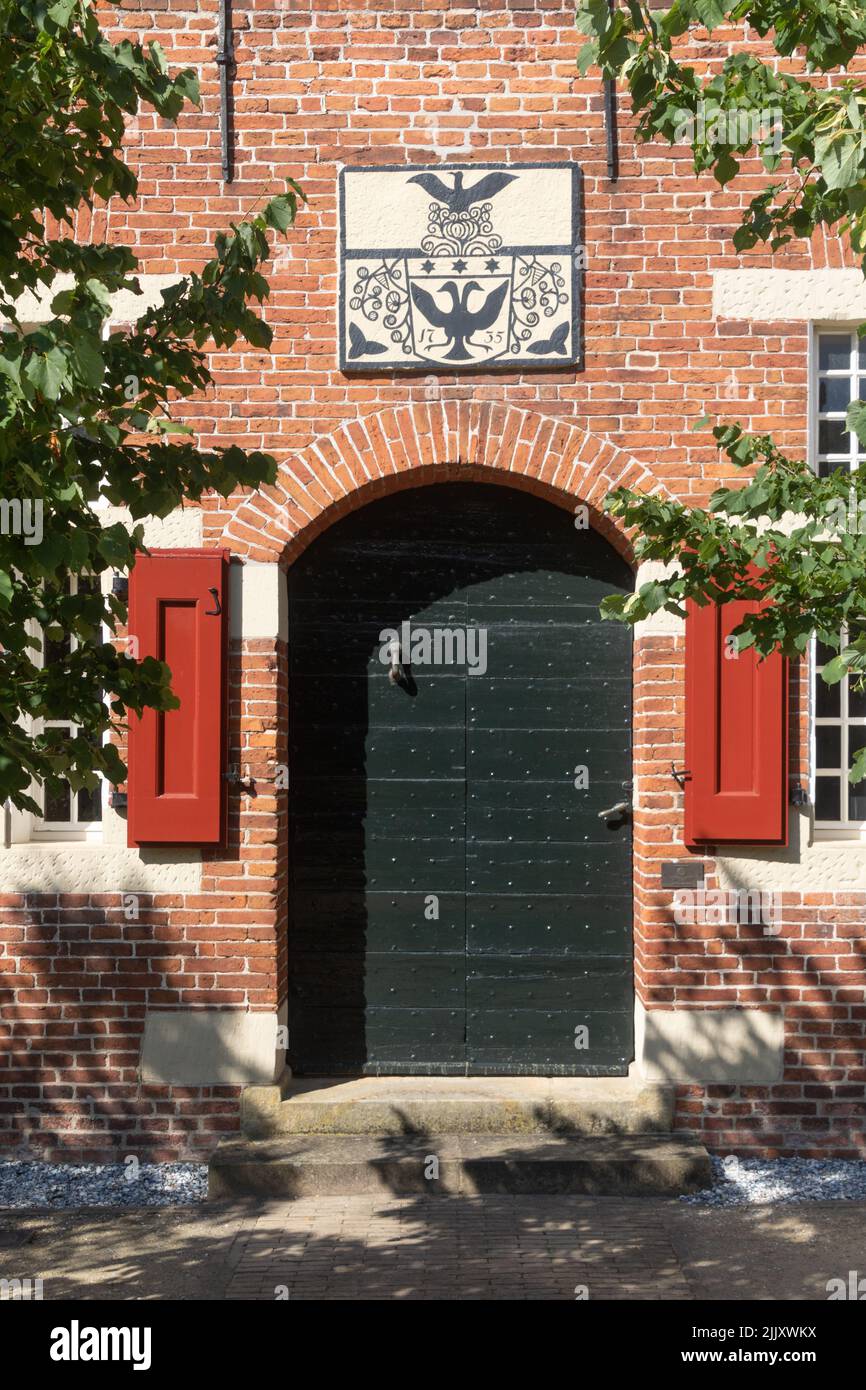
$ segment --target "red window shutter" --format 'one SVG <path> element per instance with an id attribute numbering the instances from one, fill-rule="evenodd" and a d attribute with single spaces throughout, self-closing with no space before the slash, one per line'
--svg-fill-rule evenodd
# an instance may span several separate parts
<path id="1" fill-rule="evenodd" d="M 787 844 L 787 660 L 777 651 L 761 662 L 751 648 L 732 658 L 726 657 L 726 639 L 756 604 L 744 601 L 700 607 L 691 601 L 687 604 L 685 743 L 687 778 L 685 784 L 685 841 L 689 846 L 717 842 Z"/>
<path id="2" fill-rule="evenodd" d="M 137 658 L 152 656 L 165 662 L 171 668 L 171 686 L 181 705 L 166 713 L 146 709 L 141 719 L 129 713 L 129 793 L 128 838 L 130 844 L 215 844 L 223 841 L 225 822 L 226 669 L 228 586 L 228 552 L 217 550 L 157 550 L 139 555 L 129 576 L 129 635 L 137 640 Z"/>

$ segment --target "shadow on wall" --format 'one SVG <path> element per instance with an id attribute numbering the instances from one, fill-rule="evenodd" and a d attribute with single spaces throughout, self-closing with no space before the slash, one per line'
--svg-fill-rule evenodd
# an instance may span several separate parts
<path id="1" fill-rule="evenodd" d="M 748 1154 L 780 1152 L 820 1158 L 829 1148 L 852 1157 L 866 1157 L 866 1047 L 864 1003 L 866 996 L 866 954 L 860 905 L 837 904 L 829 891 L 823 904 L 806 886 L 787 892 L 773 886 L 772 864 L 802 864 L 805 817 L 793 816 L 788 847 L 731 846 L 738 870 L 725 862 L 722 876 L 708 889 L 702 917 L 679 923 L 669 902 L 660 892 L 656 899 L 671 933 L 664 968 L 695 973 L 694 988 L 677 986 L 677 1006 L 737 1010 L 742 1024 L 728 1035 L 702 1032 L 701 1020 L 690 1020 L 690 1036 L 666 1047 L 664 1038 L 653 1038 L 659 1074 L 683 1075 L 683 1067 L 695 1063 L 714 1079 L 699 1086 L 678 1087 L 677 1126 L 695 1130 L 714 1151 Z M 780 1020 L 784 1030 L 782 1074 L 773 1070 Z M 743 872 L 743 861 L 755 861 L 755 879 Z M 750 1080 L 731 1084 L 724 1079 L 727 1072 Z M 716 916 L 724 911 L 733 919 L 720 923 Z M 718 891 L 729 894 L 723 907 Z"/>
<path id="2" fill-rule="evenodd" d="M 155 907 L 151 895 L 141 894 L 137 920 L 128 920 L 119 893 L 116 905 L 106 905 L 100 893 L 83 906 L 59 907 L 60 892 L 68 893 L 68 885 L 33 893 L 20 885 L 21 907 L 4 912 L 18 938 L 6 941 L 6 960 L 16 968 L 0 977 L 0 1157 L 104 1160 L 134 1152 L 143 1161 L 207 1155 L 222 1137 L 237 1133 L 239 1085 L 174 1085 L 140 1080 L 140 1053 L 147 1009 L 189 1008 L 189 994 L 212 983 L 217 959 L 199 955 L 198 943 L 182 939 L 182 928 L 170 922 L 177 905 Z M 229 1033 L 214 1039 L 211 1062 L 231 1075 L 243 1061 Z"/>

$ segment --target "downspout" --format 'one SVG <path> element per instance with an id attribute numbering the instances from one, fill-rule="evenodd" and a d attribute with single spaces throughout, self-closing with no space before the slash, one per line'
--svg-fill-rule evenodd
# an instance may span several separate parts
<path id="1" fill-rule="evenodd" d="M 604 78 L 604 107 L 607 153 L 607 177 L 612 182 L 617 182 L 619 169 L 618 162 L 618 141 L 616 85 L 615 78 Z M 608 0 L 609 12 L 613 14 L 616 0 Z"/>
<path id="2" fill-rule="evenodd" d="M 215 60 L 219 68 L 220 78 L 220 123 L 221 145 L 221 170 L 223 183 L 230 183 L 233 177 L 231 139 L 231 85 L 235 64 L 232 33 L 231 0 L 219 0 L 219 20 L 218 49 Z"/>

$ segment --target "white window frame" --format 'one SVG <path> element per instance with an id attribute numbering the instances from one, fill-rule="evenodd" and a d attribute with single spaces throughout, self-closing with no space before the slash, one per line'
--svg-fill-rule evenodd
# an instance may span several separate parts
<path id="1" fill-rule="evenodd" d="M 33 843 L 75 842 L 80 843 L 102 843 L 104 836 L 104 825 L 107 807 L 107 780 L 100 775 L 99 788 L 101 815 L 100 821 L 78 821 L 77 812 L 78 792 L 70 791 L 71 819 L 64 821 L 50 821 L 31 812 L 27 813 L 26 839 Z M 70 719 L 57 718 L 49 720 L 33 719 L 30 726 L 33 733 L 38 734 L 51 727 L 67 727 L 70 731 L 70 737 L 74 737 L 79 727 Z M 44 786 L 32 784 L 29 790 L 34 800 L 44 805 Z M 44 646 L 40 649 L 34 649 L 33 654 L 34 662 L 41 667 L 44 661 Z M 78 578 L 73 576 L 71 580 L 73 592 L 77 590 Z M 44 645 L 42 633 L 38 629 L 34 633 Z M 78 644 L 74 636 L 71 640 L 73 651 Z"/>
<path id="2" fill-rule="evenodd" d="M 821 376 L 863 383 L 866 392 L 866 362 L 860 366 L 857 344 L 858 322 L 813 322 L 809 338 L 808 379 L 809 383 L 808 462 L 817 475 L 820 463 L 819 428 L 821 420 L 844 418 L 844 411 L 820 411 L 819 393 Z M 843 807 L 848 786 L 847 775 L 849 765 L 849 728 L 866 726 L 866 716 L 848 717 L 848 679 L 840 683 L 840 716 L 817 716 L 815 701 L 816 682 L 818 678 L 817 643 L 813 640 L 810 646 L 808 669 L 808 693 L 810 796 L 812 807 L 816 807 L 817 775 L 830 775 L 835 769 L 819 769 L 817 761 L 817 731 L 819 727 L 840 727 L 840 811 Z M 815 813 L 813 832 L 815 840 L 866 841 L 866 819 L 854 820 L 844 818 L 834 821 L 818 820 Z M 820 373 L 819 338 L 829 334 L 850 336 L 851 346 L 848 368 L 831 370 L 827 373 Z M 849 441 L 848 465 L 851 470 L 866 452 L 853 435 Z M 845 456 L 840 452 L 836 457 L 840 462 Z"/>
<path id="3" fill-rule="evenodd" d="M 103 843 L 108 801 L 108 782 L 101 775 L 99 779 L 101 818 L 99 822 L 79 822 L 75 819 L 65 822 L 49 822 L 29 811 L 20 811 L 8 801 L 3 808 L 4 814 L 0 823 L 0 844 L 4 847 L 19 844 Z M 48 308 L 40 318 L 26 319 L 21 326 L 27 332 L 38 328 L 42 319 L 50 318 Z M 45 789 L 32 782 L 27 790 L 34 800 L 41 804 Z M 45 720 L 27 720 L 27 728 L 35 733 L 45 728 Z M 58 719 L 47 722 L 53 726 L 67 725 L 73 733 L 77 727 L 71 720 Z M 114 324 L 110 316 L 103 324 L 102 337 L 107 340 Z M 33 649 L 33 657 L 37 665 L 42 665 L 43 653 L 38 649 Z M 42 635 L 37 625 L 31 625 L 30 634 L 42 641 Z M 71 805 L 77 809 L 77 793 L 72 793 Z M 94 510 L 98 509 L 106 503 L 100 498 Z"/>

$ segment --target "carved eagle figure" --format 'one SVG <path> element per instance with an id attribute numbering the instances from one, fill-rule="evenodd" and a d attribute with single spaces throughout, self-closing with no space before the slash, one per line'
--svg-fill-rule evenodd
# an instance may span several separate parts
<path id="1" fill-rule="evenodd" d="M 452 213 L 466 212 L 470 207 L 492 197 L 517 177 L 502 171 L 492 172 L 483 177 L 468 190 L 463 187 L 464 172 L 459 170 L 454 172 L 454 189 L 448 188 L 438 176 L 428 171 L 409 178 L 408 183 L 416 183 L 439 202 L 445 204 Z"/>
<path id="2" fill-rule="evenodd" d="M 498 286 L 487 296 L 479 309 L 473 312 L 468 309 L 468 299 L 471 292 L 477 290 L 483 292 L 480 284 L 473 280 L 465 284 L 461 295 L 455 282 L 450 280 L 441 285 L 441 291 L 449 293 L 452 301 L 451 308 L 447 310 L 440 309 L 430 293 L 412 283 L 411 290 L 413 301 L 420 312 L 431 324 L 444 330 L 452 349 L 444 355 L 447 360 L 465 360 L 471 357 L 465 346 L 465 341 L 475 332 L 491 327 L 498 317 L 508 289 L 507 281 Z"/>

